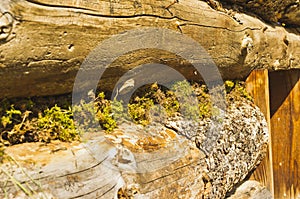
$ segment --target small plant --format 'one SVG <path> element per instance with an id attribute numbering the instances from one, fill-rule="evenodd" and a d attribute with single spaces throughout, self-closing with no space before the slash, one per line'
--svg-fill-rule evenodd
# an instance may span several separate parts
<path id="1" fill-rule="evenodd" d="M 99 125 L 104 129 L 109 132 L 113 130 L 113 129 L 117 127 L 117 121 L 121 120 L 126 117 L 122 103 L 116 100 L 112 101 L 105 99 L 105 94 L 101 91 L 96 98 L 94 102 L 87 103 L 81 100 L 80 105 L 73 106 L 73 111 L 76 118 L 76 124 L 81 132 L 83 131 L 87 131 L 89 132 L 98 130 Z"/>
<path id="2" fill-rule="evenodd" d="M 2 126 L 5 128 L 6 128 L 8 124 L 9 125 L 13 123 L 14 121 L 16 121 L 14 122 L 19 121 L 20 117 L 22 114 L 23 113 L 19 110 L 16 110 L 14 107 L 14 105 L 11 105 L 10 109 L 6 111 L 6 115 L 2 116 L 1 121 Z"/>
<path id="3" fill-rule="evenodd" d="M 210 95 L 208 94 L 208 90 L 206 86 L 207 85 L 200 85 L 196 83 L 193 84 L 193 89 L 194 89 L 197 96 L 198 101 L 199 105 L 199 117 L 202 118 L 210 117 L 213 114 L 212 109 L 212 105 Z"/>
<path id="4" fill-rule="evenodd" d="M 44 116 L 40 115 L 37 121 L 37 125 L 39 129 L 42 133 L 46 134 L 47 138 L 56 139 L 58 139 L 62 141 L 70 141 L 78 139 L 78 135 L 75 128 L 74 122 L 72 118 L 73 117 L 73 113 L 71 109 L 66 110 L 62 109 L 56 105 L 50 109 L 46 109 L 44 112 Z"/>
<path id="5" fill-rule="evenodd" d="M 49 104 L 42 100 L 42 106 L 36 106 L 36 101 L 29 99 L 20 100 L 14 99 L 18 104 L 12 105 L 11 101 L 5 100 L 0 101 L 0 112 L 2 116 L 0 126 L 0 160 L 4 153 L 3 146 L 27 142 L 43 141 L 48 142 L 55 139 L 66 141 L 78 140 L 79 136 L 77 132 L 84 133 L 91 131 L 98 130 L 99 125 L 108 132 L 112 131 L 121 122 L 131 117 L 134 122 L 143 125 L 147 125 L 152 121 L 161 121 L 168 117 L 173 117 L 179 113 L 183 114 L 186 118 L 195 120 L 220 115 L 219 109 L 212 107 L 211 98 L 205 85 L 193 83 L 191 87 L 190 82 L 184 81 L 174 83 L 170 90 L 156 83 L 147 85 L 135 92 L 126 108 L 123 105 L 121 101 L 105 99 L 104 93 L 100 92 L 92 103 L 88 103 L 81 101 L 79 106 L 73 106 L 73 112 L 65 100 L 60 101 L 60 105 L 63 101 L 63 106 L 54 105 L 57 99 L 51 98 L 51 108 L 48 108 Z M 225 81 L 225 86 L 227 95 L 226 99 L 230 101 L 237 100 L 252 100 L 251 96 L 247 92 L 243 82 L 237 81 Z M 76 122 L 78 132 L 76 131 L 74 121 Z M 82 124 L 86 128 L 80 128 Z"/>
<path id="6" fill-rule="evenodd" d="M 172 91 L 167 91 L 165 95 L 165 97 L 163 101 L 162 99 L 161 105 L 164 107 L 167 114 L 167 116 L 172 117 L 177 111 L 178 113 L 180 109 L 180 105 L 176 97 L 174 92 Z"/>
<path id="7" fill-rule="evenodd" d="M 111 100 L 111 110 L 113 118 L 118 122 L 118 121 L 122 121 L 124 119 L 128 119 L 128 113 L 127 115 L 126 111 L 123 106 L 123 102 L 121 101 L 117 101 L 115 98 L 112 102 Z"/>
<path id="8" fill-rule="evenodd" d="M 111 101 L 105 99 L 105 96 L 103 92 L 99 92 L 98 96 L 95 101 L 96 111 L 96 117 L 100 124 L 102 128 L 103 128 L 108 132 L 113 130 L 117 125 L 117 123 L 112 116 L 113 116 L 112 111 Z"/>
<path id="9" fill-rule="evenodd" d="M 226 92 L 227 94 L 231 92 L 235 85 L 236 84 L 232 81 L 228 80 L 226 81 L 225 82 L 225 86 Z"/>
<path id="10" fill-rule="evenodd" d="M 253 100 L 250 94 L 247 92 L 243 82 L 238 82 L 236 83 L 237 91 L 240 93 L 241 97 L 242 97 L 246 99 L 251 101 Z"/>
<path id="11" fill-rule="evenodd" d="M 96 108 L 94 103 L 93 102 L 87 103 L 83 100 L 79 103 L 81 104 L 79 105 L 72 106 L 76 124 L 80 133 L 82 134 L 96 130 L 99 126 L 99 122 L 95 115 L 96 113 Z"/>
<path id="12" fill-rule="evenodd" d="M 141 97 L 141 98 L 137 96 L 138 97 L 135 97 L 131 104 L 128 105 L 128 110 L 129 114 L 133 120 L 137 123 L 144 125 L 145 125 L 149 124 L 150 120 L 150 115 L 149 113 L 150 109 L 154 104 L 153 100 L 147 97 Z"/>
<path id="13" fill-rule="evenodd" d="M 172 89 L 174 92 L 180 104 L 180 110 L 187 119 L 191 119 L 195 120 L 199 118 L 199 110 L 198 101 L 196 96 L 190 83 L 185 80 L 184 81 L 180 81 L 175 83 L 172 87 Z"/>
<path id="14" fill-rule="evenodd" d="M 241 100 L 245 99 L 251 101 L 253 100 L 249 93 L 246 91 L 245 84 L 244 82 L 236 80 L 237 81 L 226 81 L 225 83 L 226 91 L 228 95 L 228 98 L 232 100 Z"/>

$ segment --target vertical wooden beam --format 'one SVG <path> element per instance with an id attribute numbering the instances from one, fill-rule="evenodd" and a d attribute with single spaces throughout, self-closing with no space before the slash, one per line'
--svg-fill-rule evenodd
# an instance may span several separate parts
<path id="1" fill-rule="evenodd" d="M 271 108 L 271 123 L 272 137 L 273 160 L 274 178 L 275 198 L 286 199 L 300 199 L 300 119 L 300 70 L 289 70 L 287 71 L 282 71 L 270 73 L 270 86 Z"/>
<path id="2" fill-rule="evenodd" d="M 254 70 L 248 77 L 246 81 L 246 88 L 247 90 L 253 98 L 254 102 L 260 109 L 265 116 L 268 124 L 269 131 L 270 137 L 268 147 L 268 151 L 265 158 L 252 175 L 251 178 L 256 180 L 268 188 L 270 192 L 274 195 L 273 173 L 272 160 L 272 134 L 270 130 L 271 125 L 270 124 L 270 110 L 269 87 L 269 81 L 268 70 Z"/>

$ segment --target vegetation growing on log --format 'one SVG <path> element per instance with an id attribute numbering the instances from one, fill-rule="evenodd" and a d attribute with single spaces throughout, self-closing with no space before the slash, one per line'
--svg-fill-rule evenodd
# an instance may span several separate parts
<path id="1" fill-rule="evenodd" d="M 7 100 L 2 100 L 0 108 L 1 117 L 0 132 L 0 148 L 11 145 L 26 142 L 33 142 L 37 141 L 48 142 L 52 140 L 59 140 L 68 142 L 80 139 L 75 127 L 73 116 L 73 111 L 84 112 L 97 117 L 82 117 L 80 122 L 85 125 L 92 127 L 91 131 L 96 130 L 99 124 L 108 133 L 117 127 L 119 122 L 130 117 L 137 124 L 147 125 L 152 121 L 151 112 L 155 111 L 161 113 L 160 117 L 172 117 L 178 114 L 183 113 L 191 119 L 201 119 L 209 117 L 213 114 L 217 114 L 213 110 L 209 93 L 207 87 L 198 83 L 193 83 L 191 88 L 190 83 L 186 81 L 181 81 L 174 84 L 171 90 L 155 83 L 144 87 L 137 90 L 131 98 L 130 103 L 127 108 L 122 106 L 122 102 L 115 100 L 113 101 L 106 99 L 104 93 L 100 92 L 95 99 L 93 104 L 87 104 L 83 100 L 81 106 L 75 106 L 72 111 L 70 107 L 70 98 L 64 97 L 57 100 L 51 100 L 52 103 L 41 103 L 39 99 L 16 100 L 9 101 Z M 251 100 L 251 96 L 246 91 L 244 87 L 244 83 L 239 81 L 225 81 L 226 99 L 230 101 L 241 100 Z M 196 96 L 198 103 L 193 102 L 192 96 Z M 94 118 L 94 121 L 90 121 L 89 118 Z M 96 124 L 94 127 L 89 124 Z M 1 148 L 0 155 L 3 153 Z M 50 104 L 50 106 L 45 105 Z"/>

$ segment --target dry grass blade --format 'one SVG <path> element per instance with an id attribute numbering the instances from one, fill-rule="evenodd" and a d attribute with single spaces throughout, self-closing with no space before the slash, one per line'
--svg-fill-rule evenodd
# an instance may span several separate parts
<path id="1" fill-rule="evenodd" d="M 32 197 L 32 193 L 27 189 L 16 179 L 10 174 L 8 172 L 1 168 L 1 171 L 10 178 L 11 181 L 15 186 L 20 188 L 27 196 Z"/>

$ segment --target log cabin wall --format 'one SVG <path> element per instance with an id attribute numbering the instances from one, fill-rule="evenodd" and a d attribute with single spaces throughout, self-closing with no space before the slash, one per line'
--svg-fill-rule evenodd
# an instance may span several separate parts
<path id="1" fill-rule="evenodd" d="M 261 110 L 265 115 L 269 125 L 270 135 L 269 151 L 268 152 L 265 159 L 254 172 L 251 177 L 266 186 L 273 194 L 275 199 L 300 199 L 300 170 L 299 166 L 300 162 L 300 106 L 300 70 L 293 70 L 270 72 L 266 70 L 254 70 L 246 80 L 248 92 L 253 96 L 255 104 L 260 107 Z"/>

